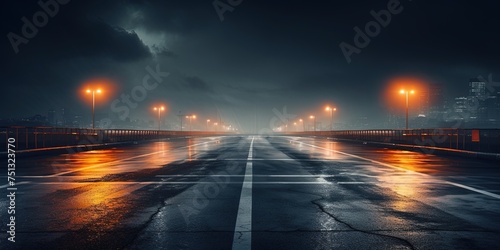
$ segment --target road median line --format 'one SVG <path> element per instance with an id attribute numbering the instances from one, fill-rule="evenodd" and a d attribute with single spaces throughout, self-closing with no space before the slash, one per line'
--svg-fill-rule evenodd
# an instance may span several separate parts
<path id="1" fill-rule="evenodd" d="M 253 171 L 252 167 L 253 149 L 254 138 L 253 136 L 250 145 L 248 157 L 246 167 L 244 180 L 242 185 L 242 189 L 238 208 L 238 212 L 235 226 L 232 249 L 251 249 L 251 241 L 252 219 L 252 193 Z"/>

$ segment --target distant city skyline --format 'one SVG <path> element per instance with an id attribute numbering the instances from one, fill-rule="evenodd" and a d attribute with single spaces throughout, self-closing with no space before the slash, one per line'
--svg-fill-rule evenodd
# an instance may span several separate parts
<path id="1" fill-rule="evenodd" d="M 464 95 L 445 98 L 443 94 L 444 90 L 438 85 L 429 85 L 422 89 L 412 98 L 411 128 L 428 128 L 441 127 L 445 124 L 451 124 L 459 120 L 464 120 L 458 127 L 485 127 L 494 128 L 500 126 L 500 91 L 495 92 L 494 86 L 489 86 L 487 79 L 469 78 L 468 89 Z M 19 124 L 30 125 L 44 125 L 62 127 L 70 127 L 87 128 L 91 126 L 91 119 L 90 114 L 77 114 L 68 109 L 49 109 L 46 114 L 36 114 L 32 116 L 13 120 L 4 124 L 13 125 Z M 125 121 L 121 121 L 118 117 L 111 112 L 104 110 L 97 110 L 97 128 L 155 129 L 158 123 L 153 116 L 141 118 L 128 117 Z M 388 112 L 386 122 L 379 124 L 375 121 L 362 116 L 346 120 L 335 120 L 334 125 L 335 129 L 354 129 L 387 128 L 395 129 L 404 127 L 404 118 L 401 112 Z M 186 115 L 170 114 L 166 113 L 161 120 L 164 130 L 181 130 L 180 119 Z M 221 117 L 210 116 L 199 114 L 199 120 L 194 120 L 194 130 L 204 130 L 208 127 L 204 122 L 211 117 L 212 122 L 222 121 Z M 323 113 L 316 122 L 318 130 L 329 130 L 329 121 Z M 291 131 L 303 131 L 297 124 L 299 118 L 290 119 L 287 130 Z M 309 121 L 302 127 L 312 130 L 313 124 Z M 112 120 L 112 126 L 100 123 L 108 119 Z M 188 120 L 184 120 L 183 129 L 187 129 Z M 213 123 L 208 129 L 215 130 Z M 286 129 L 277 127 L 275 129 Z"/>

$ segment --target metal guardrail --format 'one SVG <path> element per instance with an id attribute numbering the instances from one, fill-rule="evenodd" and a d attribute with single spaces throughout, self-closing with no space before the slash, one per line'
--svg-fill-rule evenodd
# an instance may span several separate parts
<path id="1" fill-rule="evenodd" d="M 188 136 L 218 135 L 227 134 L 222 132 L 194 131 L 172 131 L 117 129 L 89 129 L 69 128 L 47 127 L 21 127 L 14 126 L 12 127 L 0 127 L 0 152 L 7 152 L 7 142 L 9 138 L 15 138 L 15 142 L 16 150 L 36 149 L 43 148 L 67 146 L 87 145 L 120 142 L 137 141 L 153 139 L 165 137 Z"/>
<path id="2" fill-rule="evenodd" d="M 438 128 L 436 129 L 420 129 L 398 130 L 385 129 L 375 130 L 353 130 L 331 131 L 320 131 L 290 132 L 288 134 L 330 137 L 340 139 L 375 142 L 401 144 L 423 146 L 482 152 L 493 153 L 500 153 L 500 129 L 464 129 Z"/>
<path id="3" fill-rule="evenodd" d="M 386 129 L 374 130 L 311 131 L 299 132 L 288 132 L 287 134 L 330 137 L 340 139 L 375 142 L 401 144 L 434 147 L 492 153 L 500 153 L 500 129 L 457 129 L 444 128 L 440 129 L 421 129 L 399 130 Z M 7 142 L 9 138 L 15 138 L 16 150 L 36 149 L 54 147 L 98 144 L 147 140 L 165 137 L 190 136 L 223 135 L 229 133 L 219 132 L 197 131 L 172 131 L 117 129 L 89 129 L 46 127 L 16 127 L 0 127 L 0 148 L 0 152 L 7 152 Z"/>

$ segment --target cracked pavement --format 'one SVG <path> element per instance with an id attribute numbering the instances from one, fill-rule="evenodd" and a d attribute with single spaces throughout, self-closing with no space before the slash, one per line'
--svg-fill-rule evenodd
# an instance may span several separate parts
<path id="1" fill-rule="evenodd" d="M 323 139 L 279 136 L 243 136 L 180 138 L 172 140 L 147 142 L 125 147 L 84 152 L 75 154 L 19 158 L 18 163 L 19 192 L 17 204 L 16 244 L 7 243 L 5 229 L 1 234 L 0 249 L 245 249 L 232 241 L 250 239 L 252 249 L 494 249 L 500 246 L 497 240 L 500 235 L 500 199 L 494 197 L 500 193 L 500 175 L 495 162 L 483 162 L 472 159 L 441 157 L 406 151 L 378 148 Z M 244 207 L 242 188 L 248 161 L 252 161 L 251 196 L 250 210 Z M 236 225 L 238 216 L 251 216 L 251 225 Z M 7 200 L 4 195 L 0 200 L 0 211 L 6 211 Z M 6 217 L 2 216 L 2 225 L 7 223 Z M 254 155 L 249 159 L 249 149 Z"/>

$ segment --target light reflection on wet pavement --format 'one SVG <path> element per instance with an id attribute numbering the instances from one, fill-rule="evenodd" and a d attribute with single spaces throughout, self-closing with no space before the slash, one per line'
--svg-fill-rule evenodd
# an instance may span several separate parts
<path id="1" fill-rule="evenodd" d="M 472 159 L 426 155 L 415 152 L 379 148 L 320 139 L 292 137 L 255 137 L 253 148 L 253 172 L 252 245 L 254 249 L 266 248 L 281 249 L 328 249 L 332 248 L 383 249 L 461 249 L 498 247 L 496 240 L 500 234 L 500 200 L 494 196 L 500 194 L 500 175 L 495 162 L 483 162 Z M 19 188 L 16 203 L 16 247 L 35 249 L 122 249 L 169 249 L 174 248 L 207 249 L 227 249 L 232 247 L 240 196 L 251 136 L 228 136 L 224 137 L 190 138 L 148 142 L 131 146 L 52 156 L 19 158 L 17 172 Z M 6 241 L 7 235 L 3 229 L 0 250 L 13 246 Z M 8 204 L 5 196 L 0 199 L 0 211 L 7 211 Z M 8 223 L 7 218 L 2 215 L 2 225 Z"/>

